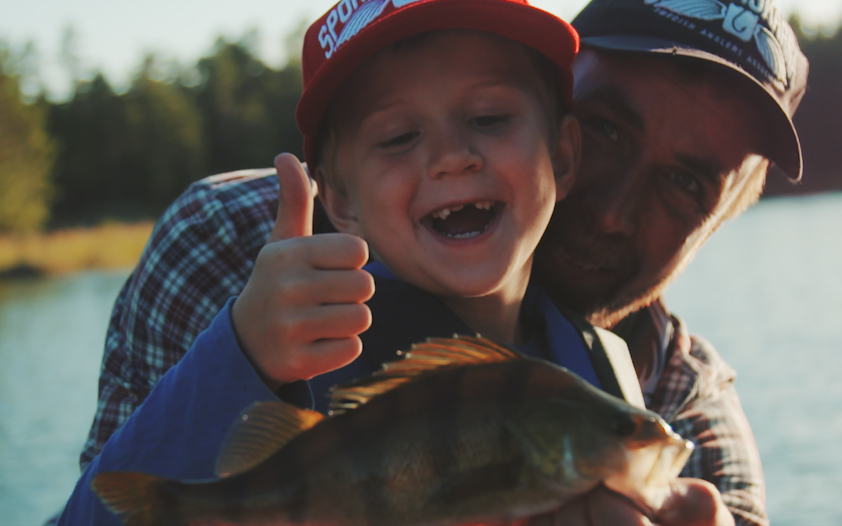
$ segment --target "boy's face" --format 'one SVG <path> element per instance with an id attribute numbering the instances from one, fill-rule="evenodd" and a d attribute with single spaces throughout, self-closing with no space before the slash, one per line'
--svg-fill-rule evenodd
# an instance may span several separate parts
<path id="1" fill-rule="evenodd" d="M 340 230 L 366 238 L 376 258 L 400 278 L 430 292 L 444 297 L 477 297 L 501 292 L 521 295 L 529 277 L 532 254 L 547 225 L 555 203 L 572 183 L 574 170 L 562 166 L 558 187 L 552 163 L 576 164 L 568 158 L 558 162 L 556 145 L 551 143 L 550 97 L 525 49 L 512 41 L 478 32 L 442 32 L 398 49 L 388 48 L 363 64 L 351 77 L 333 106 L 335 139 L 334 186 L 321 184 L 322 195 L 331 218 Z"/>

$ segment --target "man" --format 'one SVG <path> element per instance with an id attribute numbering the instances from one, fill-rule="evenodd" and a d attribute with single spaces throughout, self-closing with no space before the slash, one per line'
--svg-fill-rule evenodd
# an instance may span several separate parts
<path id="1" fill-rule="evenodd" d="M 769 161 L 774 161 L 792 179 L 799 180 L 802 168 L 799 142 L 791 118 L 806 88 L 807 63 L 791 30 L 772 3 L 662 0 L 593 0 L 573 22 L 582 39 L 583 49 L 574 66 L 574 110 L 583 128 L 583 150 L 579 179 L 567 199 L 557 204 L 553 220 L 536 257 L 536 280 L 596 325 L 612 328 L 628 342 L 648 406 L 669 420 L 680 434 L 694 436 L 699 449 L 684 472 L 714 482 L 739 523 L 754 524 L 766 521 L 762 474 L 753 441 L 732 386 L 733 373 L 705 341 L 689 337 L 683 324 L 668 315 L 659 297 L 665 286 L 680 273 L 709 235 L 727 218 L 737 216 L 760 197 Z"/>
<path id="2" fill-rule="evenodd" d="M 583 50 L 575 65 L 574 110 L 583 125 L 583 152 L 579 179 L 567 199 L 560 203 L 536 259 L 536 277 L 562 303 L 571 306 L 596 324 L 613 329 L 627 340 L 649 406 L 667 418 L 679 432 L 699 445 L 683 474 L 688 477 L 675 485 L 673 495 L 655 521 L 663 524 L 766 524 L 763 481 L 756 447 L 732 386 L 733 373 L 706 342 L 690 337 L 682 323 L 669 315 L 658 297 L 666 284 L 676 276 L 723 219 L 736 216 L 759 197 L 770 160 L 776 163 L 794 180 L 801 176 L 800 146 L 790 119 L 806 86 L 807 64 L 790 29 L 771 2 L 720 3 L 716 0 L 593 0 L 573 23 L 582 36 Z M 191 187 L 161 219 L 140 262 L 116 302 L 108 334 L 101 378 L 99 407 L 82 460 L 83 468 L 146 396 L 162 374 L 181 357 L 230 296 L 238 294 L 249 278 L 254 260 L 278 217 L 283 218 L 283 197 L 278 207 L 278 181 L 267 171 L 213 177 Z M 648 519 L 603 489 L 565 508 L 557 519 L 589 524 L 648 524 Z M 276 162 L 280 171 L 289 170 L 288 158 Z M 330 228 L 322 219 L 316 218 L 316 231 Z"/>

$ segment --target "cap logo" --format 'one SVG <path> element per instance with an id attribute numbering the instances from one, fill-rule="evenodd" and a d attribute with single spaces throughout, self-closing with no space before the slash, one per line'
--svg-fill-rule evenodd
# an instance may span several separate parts
<path id="1" fill-rule="evenodd" d="M 725 4 L 716 0 L 644 0 L 644 4 L 653 6 L 657 11 L 662 10 L 691 19 L 706 21 L 715 21 L 722 20 L 722 29 L 740 41 L 747 43 L 753 40 L 763 63 L 749 55 L 745 57 L 747 61 L 762 71 L 781 89 L 786 89 L 795 73 L 795 66 L 798 55 L 797 41 L 793 32 L 771 0 L 741 0 L 737 3 Z M 701 34 L 708 37 L 743 57 L 743 47 L 728 41 L 706 29 L 701 29 Z M 689 29 L 695 29 L 695 24 L 690 24 Z"/>
<path id="2" fill-rule="evenodd" d="M 318 35 L 319 42 L 325 53 L 325 58 L 329 59 L 339 47 L 380 16 L 386 9 L 390 3 L 397 9 L 421 0 L 342 0 L 326 15 L 325 22 L 320 28 Z"/>

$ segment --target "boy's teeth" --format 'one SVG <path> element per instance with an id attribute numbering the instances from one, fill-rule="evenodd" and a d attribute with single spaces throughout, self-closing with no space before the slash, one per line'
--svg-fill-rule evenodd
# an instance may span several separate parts
<path id="1" fill-rule="evenodd" d="M 465 205 L 456 205 L 449 208 L 444 208 L 437 211 L 432 214 L 434 218 L 445 220 L 453 212 L 457 212 L 463 209 Z M 490 210 L 493 205 L 493 201 L 481 201 L 472 204 L 477 208 L 483 210 Z"/>
<path id="2" fill-rule="evenodd" d="M 444 220 L 450 215 L 451 211 L 451 210 L 446 208 L 436 211 L 433 215 L 433 217 Z"/>

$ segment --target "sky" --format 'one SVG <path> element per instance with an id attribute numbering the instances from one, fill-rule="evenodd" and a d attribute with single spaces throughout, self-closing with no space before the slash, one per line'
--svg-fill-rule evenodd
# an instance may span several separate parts
<path id="1" fill-rule="evenodd" d="M 337 1 L 335 0 L 7 0 L 0 0 L 0 38 L 17 47 L 30 40 L 35 43 L 42 78 L 53 98 L 59 98 L 68 91 L 69 76 L 59 61 L 62 38 L 68 28 L 73 28 L 81 70 L 87 72 L 98 70 L 104 72 L 109 81 L 118 88 L 126 86 L 139 66 L 144 55 L 153 52 L 190 64 L 209 53 L 216 38 L 222 34 L 232 40 L 239 40 L 249 29 L 256 29 L 260 37 L 258 46 L 260 57 L 273 67 L 281 66 L 287 54 L 283 44 L 286 37 L 305 21 L 308 25 Z M 836 27 L 842 18 L 842 0 L 778 0 L 777 5 L 787 15 L 797 9 L 807 27 Z M 532 4 L 570 21 L 585 4 L 586 0 L 532 0 Z"/>

